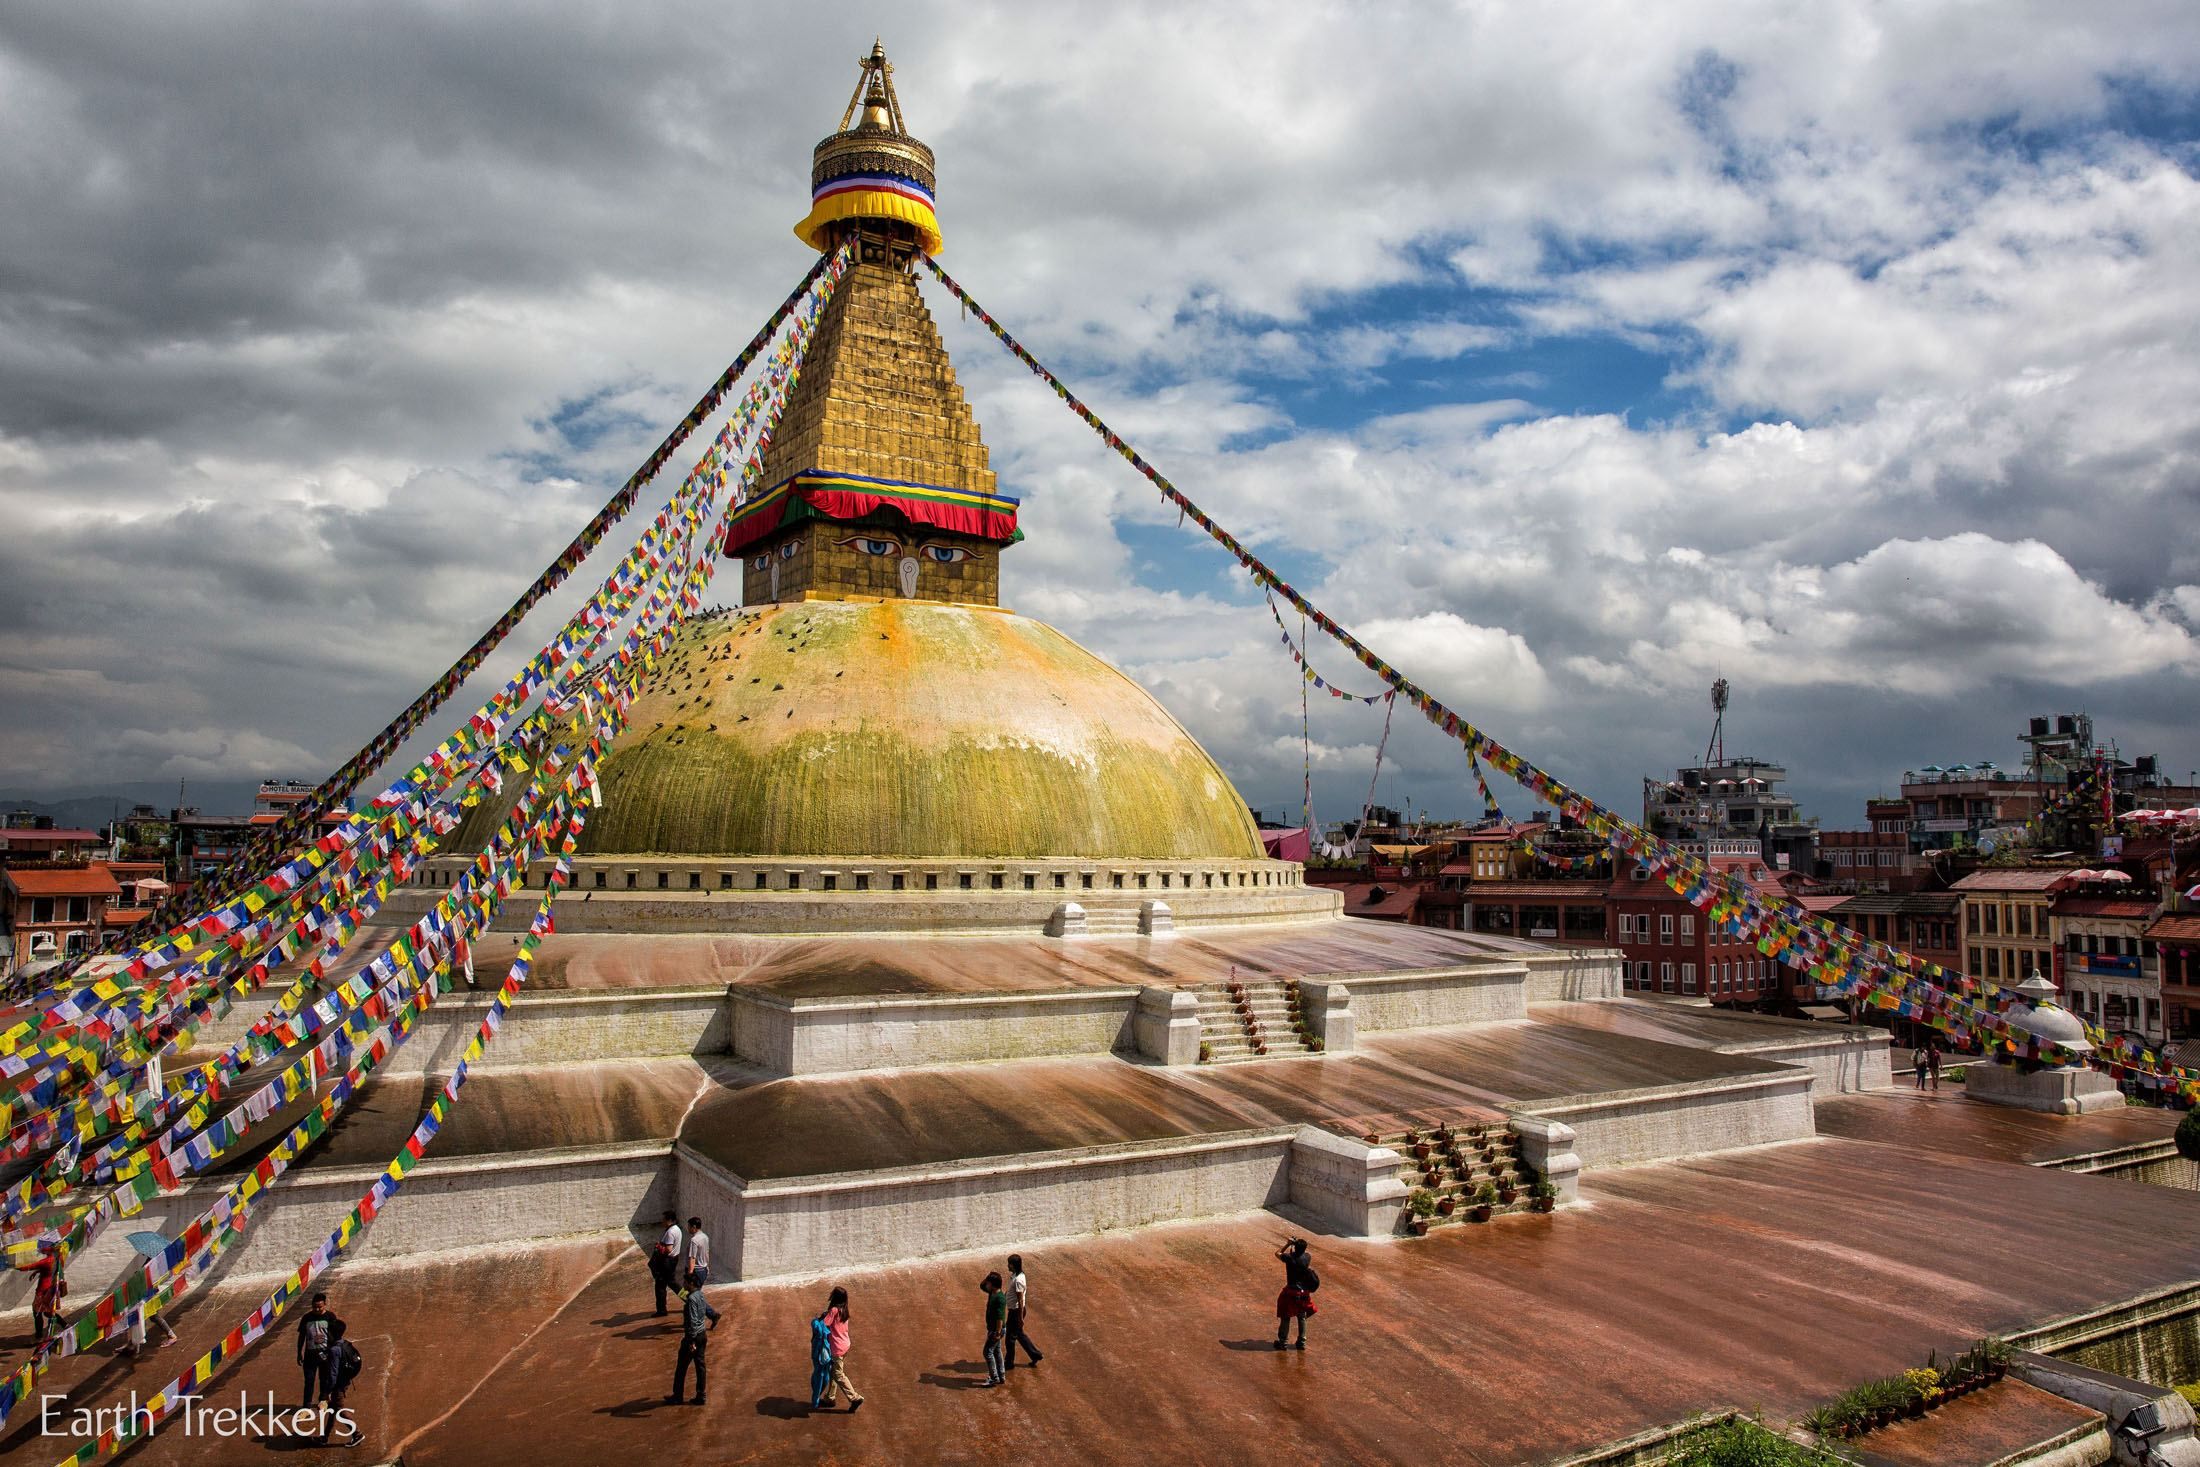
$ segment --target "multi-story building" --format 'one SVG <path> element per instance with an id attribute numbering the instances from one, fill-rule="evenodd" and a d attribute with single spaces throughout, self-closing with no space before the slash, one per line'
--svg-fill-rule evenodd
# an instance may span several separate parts
<path id="1" fill-rule="evenodd" d="M 75 866 L 12 866 L 0 871 L 0 956 L 4 956 L 9 974 L 28 964 L 97 951 L 101 944 L 108 908 L 121 891 L 113 875 L 102 865 Z"/>
<path id="2" fill-rule="evenodd" d="M 2160 911 L 2160 899 L 2150 891 L 2135 891 L 2130 887 L 2088 882 L 2069 885 L 2055 893 L 2049 905 L 2050 931 L 2056 969 L 2051 975 L 2063 993 L 2066 1007 L 2102 1029 L 2156 1043 L 2165 1037 L 2161 965 L 2145 936 Z"/>
<path id="3" fill-rule="evenodd" d="M 10 813 L 0 827 L 0 865 L 80 862 L 98 854 L 102 839 L 95 830 L 57 826 L 52 818 L 23 811 Z"/>
<path id="4" fill-rule="evenodd" d="M 1889 943 L 1921 959 L 1951 970 L 1962 970 L 1963 958 L 1961 935 L 1963 897 L 1957 892 L 1872 892 L 1849 897 L 1830 907 L 1827 913 L 1834 921 L 1866 938 Z"/>
<path id="5" fill-rule="evenodd" d="M 1778 789 L 1786 777 L 1784 768 L 1753 757 L 1741 756 L 1678 769 L 1671 780 L 1644 779 L 1644 825 L 1662 839 L 1680 841 L 1728 838 L 1762 839 L 1771 830 L 1799 826 L 1796 802 Z"/>
<path id="6" fill-rule="evenodd" d="M 1625 956 L 1626 987 L 1633 992 L 1703 999 L 1720 1006 L 1756 1006 L 1781 997 L 1785 980 L 1776 961 L 1762 956 L 1750 941 L 1726 934 L 1644 865 L 1624 864 L 1607 888 L 1614 941 Z M 1738 870 L 1754 884 L 1768 881 L 1770 874 L 1755 853 L 1750 855 L 1711 854 L 1710 863 L 1721 870 Z"/>
<path id="7" fill-rule="evenodd" d="M 2052 958 L 2051 889 L 2069 875 L 2069 868 L 2008 867 L 1980 869 L 1960 878 L 1952 888 L 1962 899 L 1962 968 L 1969 975 L 2007 983 L 2017 983 L 2037 971 L 2053 980 L 2057 970 Z"/>
<path id="8" fill-rule="evenodd" d="M 1910 850 L 1906 833 L 1873 829 L 1857 831 L 1825 830 L 1817 831 L 1817 874 L 1821 879 L 1858 891 L 1896 891 L 1914 888 L 1921 878 L 1921 859 Z"/>
<path id="9" fill-rule="evenodd" d="M 2020 828 L 2040 810 L 2049 788 L 1989 763 L 1974 765 L 1927 765 L 1923 770 L 1904 772 L 1900 796 L 1907 809 L 1909 845 L 1915 853 L 1988 847 Z"/>

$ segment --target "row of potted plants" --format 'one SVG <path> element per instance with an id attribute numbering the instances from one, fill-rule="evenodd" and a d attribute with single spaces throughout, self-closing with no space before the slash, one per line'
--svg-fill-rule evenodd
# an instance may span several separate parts
<path id="1" fill-rule="evenodd" d="M 1249 994 L 1242 983 L 1232 979 L 1227 981 L 1226 987 L 1235 1015 L 1246 1034 L 1255 1054 L 1264 1056 L 1267 1052 L 1266 1037 L 1252 1012 Z"/>
<path id="2" fill-rule="evenodd" d="M 1285 990 L 1290 1022 L 1299 1041 L 1309 1052 L 1320 1052 L 1325 1048 L 1323 1039 L 1313 1033 L 1303 1010 L 1301 989 L 1297 980 L 1286 981 Z"/>
<path id="3" fill-rule="evenodd" d="M 1900 1419 L 1920 1417 L 1940 1404 L 1988 1386 L 2004 1376 L 2014 1348 L 1996 1337 L 1979 1340 L 1961 1355 L 1942 1365 L 1934 1353 L 1925 1365 L 1895 1376 L 1863 1383 L 1809 1414 L 1803 1423 L 1821 1435 L 1852 1439 Z"/>
<path id="4" fill-rule="evenodd" d="M 1435 1219 L 1452 1217 L 1464 1207 L 1466 1218 L 1477 1223 L 1489 1221 L 1498 1205 L 1509 1205 L 1519 1194 L 1514 1187 L 1486 1180 L 1463 1199 L 1457 1194 L 1440 1194 L 1427 1187 L 1414 1188 L 1408 1194 L 1409 1225 L 1416 1236 L 1424 1236 Z M 1548 1213 L 1555 1206 L 1556 1188 L 1545 1179 L 1537 1178 L 1529 1189 L 1533 1211 Z"/>

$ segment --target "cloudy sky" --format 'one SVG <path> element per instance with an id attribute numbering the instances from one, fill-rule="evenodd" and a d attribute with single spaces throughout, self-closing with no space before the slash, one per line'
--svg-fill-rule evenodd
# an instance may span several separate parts
<path id="1" fill-rule="evenodd" d="M 1714 675 L 1735 685 L 1727 747 L 1787 761 L 1808 810 L 1845 827 L 1908 766 L 2016 759 L 2023 715 L 2088 708 L 2127 751 L 2200 765 L 2200 535 L 2200 34 L 2185 3 L 951 6 L 246 6 L 0 6 L 0 755 L 0 789 L 89 791 L 119 780 L 321 775 L 441 669 L 578 527 L 800 276 L 809 146 L 835 123 L 872 34 L 884 34 L 909 124 L 938 151 L 946 266 L 1180 485 L 1396 664 L 1555 771 L 1627 808 L 1643 775 L 1702 753 Z M 1031 538 L 1006 559 L 1003 596 L 1124 664 L 1212 747 L 1256 806 L 1296 811 L 1303 754 L 1294 673 L 1250 584 L 938 293 L 940 323 Z M 1323 701 L 1313 717 L 1317 815 L 1347 817 L 1366 795 L 1381 712 Z M 1403 716 L 1384 769 L 1385 792 L 1443 812 L 1472 805 L 1458 750 Z M 1316 667 L 1372 691 L 1339 651 L 1316 646 Z"/>

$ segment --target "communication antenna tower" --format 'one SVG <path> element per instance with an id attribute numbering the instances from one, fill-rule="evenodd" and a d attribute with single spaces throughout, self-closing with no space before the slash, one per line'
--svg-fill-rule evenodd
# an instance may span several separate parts
<path id="1" fill-rule="evenodd" d="M 1729 702 L 1729 682 L 1720 676 L 1714 682 L 1711 689 L 1711 704 L 1715 713 L 1715 720 L 1704 762 L 1708 765 L 1724 763 L 1723 742 L 1723 718 Z"/>

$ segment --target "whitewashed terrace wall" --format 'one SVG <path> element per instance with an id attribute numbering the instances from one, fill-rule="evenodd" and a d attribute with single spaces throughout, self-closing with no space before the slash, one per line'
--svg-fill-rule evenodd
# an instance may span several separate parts
<path id="1" fill-rule="evenodd" d="M 1519 964 L 1483 962 L 1469 967 L 1393 973 L 1333 975 L 1328 981 L 1348 990 L 1355 1032 L 1359 1036 L 1381 1031 L 1492 1022 L 1526 1017 L 1525 968 Z"/>
<path id="2" fill-rule="evenodd" d="M 733 1054 L 783 1075 L 804 1075 L 1057 1055 L 1099 1055 L 1133 1047 L 1132 1021 L 1138 990 L 1124 988 L 1031 994 L 792 1000 L 734 989 L 727 997 Z"/>
<path id="3" fill-rule="evenodd" d="M 1613 949 L 1582 949 L 1524 957 L 1526 1003 L 1535 1003 L 1618 998 L 1624 995 L 1622 953 Z"/>
<path id="4" fill-rule="evenodd" d="M 1522 1103 L 1506 1107 L 1513 1113 L 1562 1123 L 1575 1131 L 1574 1149 L 1584 1170 L 1700 1155 L 1775 1142 L 1808 1139 L 1816 1134 L 1811 1098 L 1812 1077 L 1807 1071 L 1793 1070 L 1779 1073 L 1733 1077 L 1586 1096 Z"/>
<path id="5" fill-rule="evenodd" d="M 655 1218 L 674 1196 L 671 1148 L 662 1140 L 607 1147 L 545 1149 L 510 1156 L 424 1160 L 344 1256 L 353 1261 L 449 1250 L 492 1240 L 519 1241 L 618 1231 Z M 216 1278 L 288 1274 L 318 1247 L 371 1186 L 381 1168 L 303 1169 L 284 1177 L 256 1202 L 250 1227 L 218 1264 Z M 206 1181 L 147 1207 L 139 1216 L 112 1224 L 68 1269 L 71 1310 L 85 1306 L 140 1261 L 126 1234 L 151 1229 L 172 1235 L 216 1199 L 226 1179 Z M 29 1309 L 28 1275 L 9 1272 L 0 1286 L 0 1313 Z"/>
<path id="6" fill-rule="evenodd" d="M 1739 1054 L 1808 1070 L 1817 1082 L 1814 1094 L 1839 1094 L 1886 1088 L 1893 1083 L 1888 1047 L 1882 1034 L 1876 1030 L 1853 1039 L 1843 1036 L 1797 1042 L 1721 1046 L 1720 1052 Z"/>
<path id="7" fill-rule="evenodd" d="M 731 1276 L 749 1279 L 884 1263 L 990 1245 L 1005 1246 L 1179 1219 L 1225 1215 L 1274 1206 L 1289 1197 L 1289 1167 L 1296 1128 L 1282 1128 L 1172 1141 L 1131 1143 L 1023 1156 L 777 1181 L 747 1182 L 685 1146 L 676 1147 L 678 1209 L 735 1220 L 724 1232 Z"/>

